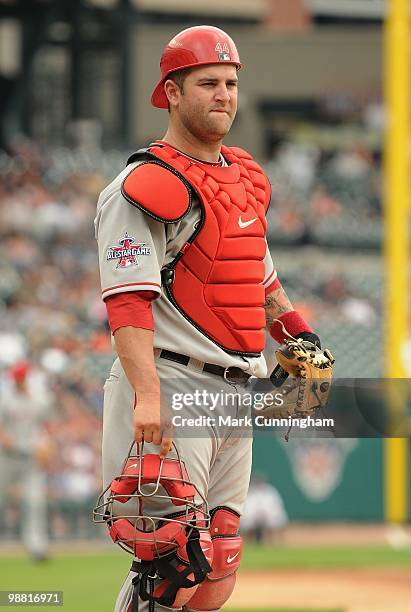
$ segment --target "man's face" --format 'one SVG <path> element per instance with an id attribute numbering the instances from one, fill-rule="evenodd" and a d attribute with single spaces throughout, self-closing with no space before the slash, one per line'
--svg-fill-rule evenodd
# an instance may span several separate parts
<path id="1" fill-rule="evenodd" d="M 237 111 L 237 96 L 238 82 L 236 66 L 230 65 L 219 65 L 209 65 L 192 70 L 185 79 L 182 93 L 177 87 L 174 98 L 170 101 L 171 111 L 177 113 L 181 123 L 187 130 L 197 138 L 205 142 L 213 142 L 221 140 L 229 131 Z"/>

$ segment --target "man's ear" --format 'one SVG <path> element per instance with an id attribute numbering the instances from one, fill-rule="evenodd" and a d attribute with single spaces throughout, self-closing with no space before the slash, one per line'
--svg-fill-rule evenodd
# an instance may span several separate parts
<path id="1" fill-rule="evenodd" d="M 164 84 L 164 89 L 170 106 L 175 106 L 178 101 L 180 93 L 180 90 L 177 84 L 171 79 L 167 79 Z"/>

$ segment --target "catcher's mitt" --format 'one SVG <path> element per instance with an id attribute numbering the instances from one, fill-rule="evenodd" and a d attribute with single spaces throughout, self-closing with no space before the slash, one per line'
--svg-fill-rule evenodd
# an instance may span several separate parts
<path id="1" fill-rule="evenodd" d="M 319 410 L 326 406 L 333 374 L 332 368 L 334 361 L 333 354 L 327 349 L 321 349 L 311 342 L 301 339 L 287 340 L 276 352 L 278 364 L 271 375 L 270 379 L 281 395 L 283 400 L 281 405 L 269 406 L 270 416 L 281 417 L 294 416 L 298 418 L 312 416 Z M 263 408 L 264 413 L 267 411 Z"/>

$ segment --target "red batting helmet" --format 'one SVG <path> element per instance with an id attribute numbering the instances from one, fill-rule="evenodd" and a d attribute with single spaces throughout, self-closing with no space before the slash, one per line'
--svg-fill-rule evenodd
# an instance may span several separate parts
<path id="1" fill-rule="evenodd" d="M 175 71 L 186 68 L 203 65 L 225 63 L 235 65 L 239 71 L 242 66 L 237 49 L 234 42 L 230 36 L 222 30 L 213 26 L 203 25 L 188 28 L 177 34 L 168 44 L 165 48 L 160 59 L 161 79 L 154 89 L 151 98 L 152 105 L 159 108 L 168 108 L 168 101 L 164 89 L 164 82 Z"/>

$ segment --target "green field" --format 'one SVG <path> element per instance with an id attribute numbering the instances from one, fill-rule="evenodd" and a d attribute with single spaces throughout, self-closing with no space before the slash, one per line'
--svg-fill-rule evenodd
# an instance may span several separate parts
<path id="1" fill-rule="evenodd" d="M 64 594 L 64 611 L 69 612 L 112 612 L 115 598 L 123 578 L 127 571 L 131 558 L 121 551 L 102 549 L 99 554 L 94 548 L 93 552 L 80 554 L 70 553 L 56 555 L 49 561 L 35 564 L 23 556 L 5 555 L 0 558 L 0 590 L 62 590 Z M 246 546 L 241 571 L 277 569 L 280 573 L 282 568 L 342 568 L 365 567 L 411 567 L 411 550 L 396 550 L 386 547 L 330 548 L 299 548 L 295 549 L 265 546 L 261 547 Z M 27 607 L 13 606 L 14 609 L 27 611 Z M 299 610 L 293 609 L 292 612 L 313 612 L 306 610 Z M 271 611 L 282 612 L 278 609 L 270 608 Z M 257 612 L 265 612 L 262 608 Z"/>

